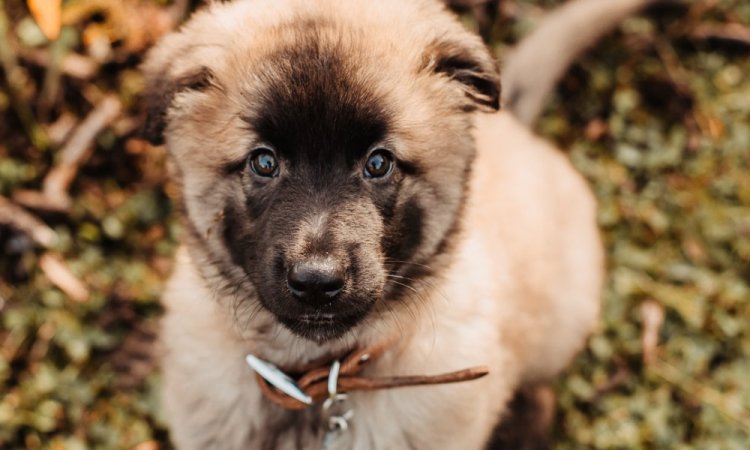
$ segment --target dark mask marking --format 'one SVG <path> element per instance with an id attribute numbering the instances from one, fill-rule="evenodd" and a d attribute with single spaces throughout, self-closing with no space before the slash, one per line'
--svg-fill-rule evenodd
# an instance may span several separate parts
<path id="1" fill-rule="evenodd" d="M 283 157 L 295 163 L 306 162 L 312 166 L 314 175 L 326 175 L 334 161 L 344 160 L 348 168 L 364 156 L 372 144 L 383 138 L 387 133 L 390 114 L 368 86 L 367 81 L 358 81 L 358 73 L 352 62 L 343 56 L 347 51 L 342 44 L 322 44 L 320 33 L 316 27 L 326 26 L 324 22 L 317 25 L 312 21 L 296 38 L 296 42 L 269 56 L 258 72 L 263 79 L 264 88 L 248 99 L 256 107 L 245 119 L 262 138 L 276 147 Z"/>
<path id="2" fill-rule="evenodd" d="M 400 210 L 400 217 L 395 218 L 395 223 L 392 224 L 392 228 L 383 236 L 384 253 L 389 260 L 401 262 L 410 261 L 422 243 L 423 238 L 424 212 L 415 199 L 410 199 Z M 399 267 L 398 262 L 395 267 Z"/>

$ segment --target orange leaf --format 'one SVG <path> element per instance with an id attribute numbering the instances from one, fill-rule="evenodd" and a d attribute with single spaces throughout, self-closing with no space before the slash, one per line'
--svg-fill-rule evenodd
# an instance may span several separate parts
<path id="1" fill-rule="evenodd" d="M 54 40 L 59 36 L 61 27 L 61 20 L 62 0 L 26 0 L 31 14 L 39 26 L 44 35 L 50 40 Z"/>

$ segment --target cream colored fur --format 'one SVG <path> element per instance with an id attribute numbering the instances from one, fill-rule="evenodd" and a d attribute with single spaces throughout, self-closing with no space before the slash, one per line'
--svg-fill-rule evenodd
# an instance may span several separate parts
<path id="1" fill-rule="evenodd" d="M 536 137 L 506 112 L 491 114 L 473 113 L 476 154 L 459 236 L 451 248 L 456 257 L 433 277 L 416 283 L 419 301 L 401 303 L 389 313 L 372 317 L 341 339 L 319 345 L 291 334 L 263 309 L 238 321 L 232 306 L 208 287 L 186 248 L 181 249 L 164 297 L 166 308 L 162 335 L 165 351 L 163 364 L 164 404 L 172 438 L 179 449 L 259 449 L 276 427 L 283 411 L 262 396 L 244 356 L 252 352 L 282 367 L 299 366 L 308 361 L 377 342 L 397 332 L 401 337 L 397 345 L 367 368 L 366 376 L 426 375 L 486 364 L 491 373 L 481 380 L 451 385 L 351 393 L 350 404 L 355 412 L 346 447 L 359 450 L 426 449 L 482 450 L 518 387 L 547 379 L 560 372 L 581 348 L 597 321 L 603 270 L 602 251 L 595 220 L 595 202 L 589 189 L 561 152 Z M 155 72 L 169 60 L 168 73 L 175 78 L 201 65 L 210 65 L 224 87 L 247 79 L 254 55 L 262 54 L 285 37 L 256 31 L 285 18 L 308 13 L 361 25 L 371 44 L 361 52 L 379 51 L 378 66 L 361 69 L 398 74 L 393 77 L 371 77 L 386 97 L 403 110 L 399 116 L 413 119 L 398 124 L 404 150 L 427 147 L 435 132 L 452 133 L 454 110 L 434 111 L 429 101 L 433 93 L 445 92 L 447 81 L 436 77 L 404 78 L 408 61 L 419 61 L 426 46 L 441 35 L 466 35 L 437 1 L 254 0 L 227 5 L 216 4 L 190 21 L 182 32 L 168 36 L 149 57 L 145 72 Z M 175 97 L 167 130 L 171 150 L 180 174 L 186 209 L 199 229 L 219 247 L 218 238 L 211 235 L 216 219 L 196 195 L 217 184 L 216 168 L 246 153 L 235 93 L 222 92 L 226 97 L 191 91 Z M 305 429 L 302 436 L 281 435 L 276 442 L 278 449 L 319 448 L 322 436 Z M 172 60 L 173 54 L 190 51 L 190 58 Z M 468 39 L 467 46 L 482 47 L 478 38 Z M 206 152 L 209 143 L 225 153 Z M 442 172 L 427 174 L 441 180 Z M 441 155 L 421 154 L 427 159 Z"/>
<path id="2" fill-rule="evenodd" d="M 257 329 L 233 331 L 231 313 L 219 305 L 201 281 L 185 251 L 180 251 L 176 269 L 164 297 L 167 309 L 163 332 L 168 351 L 164 363 L 165 405 L 174 440 L 180 449 L 191 449 L 209 433 L 217 439 L 216 449 L 258 449 L 266 427 L 268 400 L 262 397 L 244 358 L 248 352 L 260 353 L 279 365 L 291 365 L 360 343 L 375 342 L 393 330 L 403 335 L 398 347 L 373 364 L 366 375 L 426 374 L 456 370 L 475 365 L 489 365 L 490 376 L 464 384 L 351 394 L 351 405 L 356 412 L 351 429 L 352 449 L 480 449 L 485 444 L 508 400 L 520 384 L 548 378 L 561 371 L 580 348 L 596 323 L 603 270 L 602 253 L 595 222 L 595 202 L 585 183 L 560 152 L 534 136 L 508 114 L 502 113 L 476 116 L 477 156 L 464 223 L 465 231 L 457 246 L 458 258 L 432 287 L 423 286 L 430 305 L 414 318 L 358 329 L 358 338 L 323 346 L 300 339 L 273 323 L 273 319 L 262 312 L 256 317 Z M 289 437 L 278 449 L 296 449 L 293 436 Z M 320 436 L 309 436 L 309 448 L 318 448 Z M 404 428 L 420 440 L 404 441 Z"/>

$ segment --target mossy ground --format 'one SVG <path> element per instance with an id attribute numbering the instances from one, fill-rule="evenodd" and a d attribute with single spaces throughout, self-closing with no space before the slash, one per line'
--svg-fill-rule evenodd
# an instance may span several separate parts
<path id="1" fill-rule="evenodd" d="M 745 449 L 750 445 L 750 44 L 700 31 L 728 29 L 728 23 L 750 26 L 750 2 L 718 0 L 656 10 L 629 20 L 581 59 L 562 81 L 536 130 L 566 150 L 577 168 L 588 178 L 600 201 L 599 218 L 608 255 L 608 274 L 602 323 L 583 354 L 557 385 L 559 404 L 555 430 L 556 448 Z M 0 2 L 8 19 L 3 41 L 18 69 L 0 89 L 0 195 L 14 199 L 19 191 L 40 189 L 65 139 L 56 138 L 67 122 L 78 123 L 109 93 L 118 96 L 125 114 L 97 136 L 94 152 L 79 170 L 70 189 L 73 205 L 65 211 L 32 210 L 59 235 L 53 249 L 39 249 L 28 236 L 0 225 L 0 449 L 167 448 L 156 396 L 159 380 L 148 353 L 160 310 L 158 298 L 169 269 L 178 231 L 172 218 L 163 152 L 133 137 L 132 126 L 137 120 L 137 95 L 143 82 L 136 68 L 145 47 L 132 38 L 132 24 L 118 28 L 117 15 L 96 9 L 71 19 L 56 46 L 44 42 L 21 2 Z M 502 16 L 495 28 L 493 45 L 499 59 L 553 1 L 505 1 L 514 14 Z M 86 301 L 73 301 L 52 283 L 39 263 L 44 254 L 57 255 L 91 292 Z M 58 72 L 54 56 L 39 63 L 30 55 L 51 50 L 53 54 L 83 53 L 96 64 L 86 78 Z M 69 0 L 65 8 L 88 3 L 84 0 Z M 644 334 L 658 339 L 644 345 Z M 2 74 L 9 70 L 6 51 Z"/>

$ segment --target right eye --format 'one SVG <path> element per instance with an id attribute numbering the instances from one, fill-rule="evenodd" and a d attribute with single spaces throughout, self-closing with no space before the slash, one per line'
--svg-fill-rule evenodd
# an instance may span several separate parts
<path id="1" fill-rule="evenodd" d="M 371 153 L 365 165 L 364 172 L 365 177 L 374 179 L 379 178 L 383 178 L 389 175 L 392 171 L 394 165 L 393 156 L 388 150 L 382 149 L 378 149 Z"/>
<path id="2" fill-rule="evenodd" d="M 250 169 L 255 175 L 265 178 L 272 178 L 278 175 L 279 169 L 279 165 L 277 160 L 273 151 L 267 148 L 259 148 L 254 150 L 250 156 L 248 162 Z"/>

